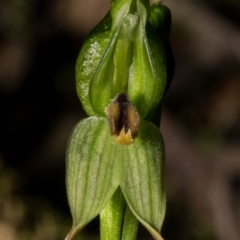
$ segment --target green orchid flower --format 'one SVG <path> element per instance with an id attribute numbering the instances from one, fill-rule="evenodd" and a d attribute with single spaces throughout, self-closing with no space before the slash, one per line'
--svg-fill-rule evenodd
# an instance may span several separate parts
<path id="1" fill-rule="evenodd" d="M 119 94 L 111 103 L 107 111 L 109 115 L 108 118 L 94 116 L 83 120 L 75 127 L 69 142 L 67 152 L 67 181 L 68 199 L 73 218 L 73 227 L 67 239 L 71 239 L 73 235 L 101 212 L 119 187 L 121 190 L 129 208 L 134 215 L 149 231 L 155 239 L 162 239 L 160 233 L 165 213 L 165 196 L 163 188 L 164 145 L 162 137 L 157 127 L 153 124 L 144 120 L 139 123 L 138 114 L 131 111 L 136 111 L 125 94 Z M 119 108 L 120 113 L 115 112 L 115 107 Z M 109 116 L 118 114 L 120 117 Z M 110 129 L 116 129 L 114 132 Z M 116 239 L 112 237 L 108 239 Z"/>
<path id="2" fill-rule="evenodd" d="M 165 214 L 166 204 L 163 182 L 164 152 L 164 143 L 158 127 L 159 123 L 159 108 L 165 89 L 167 79 L 166 54 L 163 43 L 167 39 L 166 34 L 161 40 L 155 31 L 158 23 L 163 25 L 165 14 L 159 14 L 157 7 L 162 9 L 163 5 L 159 2 L 150 10 L 149 0 L 112 0 L 110 12 L 106 16 L 91 32 L 83 46 L 76 65 L 77 91 L 83 107 L 90 117 L 82 120 L 77 124 L 72 133 L 67 148 L 66 158 L 67 168 L 66 181 L 68 200 L 73 220 L 73 226 L 65 240 L 71 240 L 79 230 L 80 230 L 100 213 L 101 240 L 136 240 L 138 222 L 145 226 L 154 239 L 163 240 L 160 233 Z"/>
<path id="3" fill-rule="evenodd" d="M 141 118 L 147 118 L 158 106 L 162 98 L 166 84 L 167 75 L 166 64 L 166 58 L 163 45 L 161 40 L 148 20 L 150 12 L 149 0 L 113 0 L 110 11 L 106 16 L 92 31 L 89 35 L 84 44 L 79 55 L 76 66 L 77 91 L 79 97 L 86 112 L 90 116 L 99 116 L 103 117 L 105 114 L 105 109 L 109 103 L 118 93 L 123 92 L 127 93 L 132 102 L 137 108 Z"/>

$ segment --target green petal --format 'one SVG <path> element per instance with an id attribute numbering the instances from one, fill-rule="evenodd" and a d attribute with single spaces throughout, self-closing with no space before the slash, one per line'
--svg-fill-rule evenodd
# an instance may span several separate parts
<path id="1" fill-rule="evenodd" d="M 142 121 L 140 128 L 139 135 L 131 145 L 127 146 L 123 160 L 123 168 L 124 172 L 120 186 L 130 209 L 140 222 L 145 226 L 155 239 L 162 239 L 160 233 L 165 213 L 165 196 L 163 188 L 163 175 L 164 153 L 164 145 L 163 140 L 159 131 L 153 124 L 145 121 Z"/>
<path id="2" fill-rule="evenodd" d="M 126 92 L 135 106 L 136 106 L 141 117 L 143 119 L 156 109 L 163 95 L 166 83 L 167 74 L 166 71 L 166 58 L 164 49 L 161 40 L 154 30 L 148 22 L 150 8 L 148 0 L 113 0 L 111 6 L 111 10 L 106 16 L 92 31 L 89 35 L 84 44 L 79 55 L 76 66 L 77 91 L 83 107 L 88 115 L 105 116 L 104 111 L 111 99 L 121 92 Z"/>
<path id="3" fill-rule="evenodd" d="M 117 145 L 110 136 L 109 127 L 106 119 L 94 117 L 90 117 L 79 122 L 74 129 L 69 142 L 67 150 L 67 173 L 66 180 L 68 199 L 73 219 L 73 227 L 66 239 L 72 239 L 73 235 L 95 217 L 98 215 L 113 195 L 120 183 L 121 168 L 120 163 L 116 158 L 116 149 Z"/>
<path id="4" fill-rule="evenodd" d="M 138 11 L 140 15 L 140 21 L 136 30 L 135 42 L 134 46 L 133 55 L 133 61 L 129 71 L 128 93 L 129 97 L 135 106 L 136 106 L 141 117 L 144 118 L 148 116 L 149 112 L 154 111 L 157 107 L 162 98 L 166 84 L 166 77 L 167 79 L 166 70 L 166 58 L 161 40 L 157 35 L 152 27 L 146 22 L 148 18 L 148 9 L 144 1 L 138 1 Z"/>
<path id="5" fill-rule="evenodd" d="M 132 0 L 122 0 L 118 1 L 113 1 L 111 5 L 111 10 L 105 17 L 91 32 L 85 42 L 80 52 L 76 65 L 76 77 L 77 91 L 83 107 L 87 114 L 91 116 L 93 115 L 104 116 L 104 111 L 110 100 L 115 95 L 112 91 L 111 79 L 113 79 L 114 70 L 113 57 L 118 35 L 125 15 L 128 13 Z M 124 89 L 119 89 L 120 91 Z"/>

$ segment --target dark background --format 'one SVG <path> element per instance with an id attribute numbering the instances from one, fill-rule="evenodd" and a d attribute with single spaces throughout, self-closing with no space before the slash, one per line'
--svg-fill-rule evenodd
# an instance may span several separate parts
<path id="1" fill-rule="evenodd" d="M 75 90 L 75 62 L 84 39 L 93 26 L 103 17 L 109 8 L 110 0 L 94 0 L 90 1 L 76 0 L 2 0 L 0 4 L 0 240 L 57 240 L 65 237 L 71 226 L 71 218 L 66 198 L 65 181 L 65 151 L 67 140 L 74 125 L 85 116 Z M 176 62 L 176 69 L 172 85 L 163 102 L 161 130 L 165 140 L 166 150 L 165 182 L 167 195 L 167 213 L 162 233 L 165 240 L 240 240 L 240 78 L 240 1 L 233 0 L 165 0 L 164 4 L 172 10 L 173 24 L 170 38 Z M 98 239 L 98 218 L 86 227 L 77 239 Z M 138 239 L 151 239 L 150 235 L 141 227 Z"/>

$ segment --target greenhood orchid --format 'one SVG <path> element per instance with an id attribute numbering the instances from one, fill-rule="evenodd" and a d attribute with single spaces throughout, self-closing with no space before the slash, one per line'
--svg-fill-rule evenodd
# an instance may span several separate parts
<path id="1" fill-rule="evenodd" d="M 159 121 L 159 108 L 167 80 L 166 56 L 162 39 L 156 33 L 155 29 L 158 24 L 163 22 L 164 14 L 155 13 L 157 8 L 167 8 L 158 1 L 152 13 L 148 0 L 112 0 L 111 9 L 104 19 L 91 31 L 82 48 L 76 66 L 77 91 L 83 107 L 89 117 L 80 121 L 73 130 L 67 148 L 66 160 L 67 166 L 66 181 L 68 200 L 73 220 L 73 227 L 65 239 L 70 240 L 80 230 L 95 217 L 100 214 L 102 240 L 135 240 L 138 222 L 145 226 L 154 239 L 162 239 L 160 232 L 165 214 L 165 196 L 163 182 L 164 152 L 164 143 L 158 127 Z"/>

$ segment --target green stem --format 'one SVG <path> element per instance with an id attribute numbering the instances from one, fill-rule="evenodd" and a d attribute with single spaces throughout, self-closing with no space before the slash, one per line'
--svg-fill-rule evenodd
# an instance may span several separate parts
<path id="1" fill-rule="evenodd" d="M 136 240 L 137 236 L 138 225 L 139 223 L 129 208 L 126 204 L 124 197 L 120 188 L 118 188 L 114 194 L 112 198 L 105 207 L 100 214 L 100 240 Z"/>
<path id="2" fill-rule="evenodd" d="M 137 238 L 137 232 L 139 223 L 138 221 L 131 211 L 127 205 L 126 206 L 124 218 L 122 233 L 122 237 L 121 240 L 136 240 Z"/>
<path id="3" fill-rule="evenodd" d="M 125 202 L 125 200 L 121 191 L 119 187 L 114 194 L 112 198 L 107 204 L 103 210 L 100 214 L 100 239 L 103 240 L 120 240 L 122 227 L 122 222 L 124 210 Z"/>

